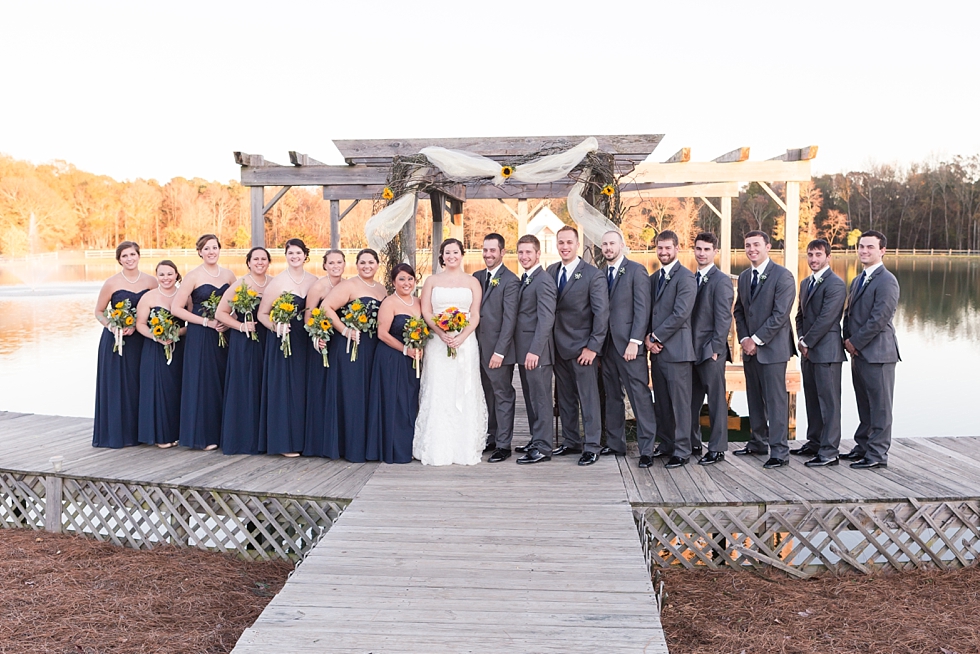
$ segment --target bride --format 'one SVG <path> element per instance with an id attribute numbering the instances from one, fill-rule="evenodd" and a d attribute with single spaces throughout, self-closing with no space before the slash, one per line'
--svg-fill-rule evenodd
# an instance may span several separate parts
<path id="1" fill-rule="evenodd" d="M 439 249 L 439 263 L 444 269 L 426 280 L 421 297 L 422 316 L 437 337 L 430 340 L 425 347 L 424 363 L 421 379 L 419 411 L 415 427 L 413 455 L 425 465 L 475 464 L 481 461 L 486 438 L 488 413 L 481 383 L 478 345 L 473 334 L 479 322 L 479 310 L 482 294 L 480 282 L 462 270 L 463 248 L 459 239 L 446 239 Z M 439 328 L 436 321 L 439 314 L 454 307 L 466 314 L 469 324 L 460 332 L 447 332 Z M 456 348 L 456 357 L 449 356 L 447 348 Z"/>

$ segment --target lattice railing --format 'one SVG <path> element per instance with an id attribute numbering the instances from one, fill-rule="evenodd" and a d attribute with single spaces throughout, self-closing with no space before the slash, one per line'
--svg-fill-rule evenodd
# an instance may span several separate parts
<path id="1" fill-rule="evenodd" d="M 144 484 L 99 481 L 57 476 L 28 476 L 0 471 L 0 527 L 25 527 L 82 534 L 136 549 L 150 549 L 159 544 L 174 544 L 237 554 L 248 559 L 300 559 L 338 518 L 347 504 L 339 500 L 279 495 L 257 495 L 240 492 Z"/>
<path id="2" fill-rule="evenodd" d="M 819 571 L 852 569 L 867 573 L 883 569 L 899 571 L 920 568 L 952 569 L 977 564 L 980 541 L 980 499 L 929 502 L 909 499 L 901 502 L 812 504 L 806 502 L 772 505 L 671 507 L 635 508 L 634 512 L 648 565 L 651 569 L 679 565 L 689 568 L 748 568 L 772 566 L 795 576 L 805 577 Z"/>

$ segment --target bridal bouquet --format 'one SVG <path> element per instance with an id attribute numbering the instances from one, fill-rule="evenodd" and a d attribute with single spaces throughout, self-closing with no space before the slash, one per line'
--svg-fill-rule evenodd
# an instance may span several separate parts
<path id="1" fill-rule="evenodd" d="M 334 331 L 330 321 L 319 307 L 314 307 L 310 313 L 311 317 L 306 322 L 305 329 L 310 336 L 315 348 L 318 340 L 323 340 L 325 343 L 321 351 L 323 364 L 323 367 L 329 367 L 328 354 L 326 343 L 330 341 Z"/>
<path id="2" fill-rule="evenodd" d="M 242 322 L 255 322 L 254 313 L 260 303 L 260 299 L 257 292 L 249 287 L 244 282 L 236 289 L 233 297 L 229 302 L 232 309 Z M 253 341 L 259 341 L 257 333 L 251 330 L 250 335 Z"/>
<path id="3" fill-rule="evenodd" d="M 152 335 L 155 340 L 163 345 L 167 364 L 171 365 L 173 352 L 175 345 L 180 339 L 180 334 L 181 325 L 173 315 L 167 309 L 156 307 L 150 311 L 148 322 Z"/>
<path id="4" fill-rule="evenodd" d="M 119 356 L 123 356 L 123 352 L 124 340 L 123 331 L 134 326 L 135 320 L 131 300 L 127 299 L 105 309 L 104 314 L 108 322 L 107 328 L 113 333 L 115 340 L 113 348 L 113 352 L 118 352 Z"/>
<path id="5" fill-rule="evenodd" d="M 464 330 L 469 324 L 466 314 L 456 307 L 450 307 L 435 317 L 435 321 L 439 328 L 448 333 L 458 333 Z M 454 358 L 457 356 L 457 349 L 447 346 L 447 356 Z"/>
<path id="6" fill-rule="evenodd" d="M 280 349 L 283 353 L 284 358 L 291 356 L 291 349 L 289 332 L 286 328 L 288 324 L 298 313 L 298 309 L 295 296 L 291 293 L 287 291 L 281 294 L 274 302 L 270 314 L 270 319 L 275 325 L 276 334 L 280 337 L 281 341 Z"/>
<path id="7" fill-rule="evenodd" d="M 407 348 L 421 350 L 432 335 L 428 327 L 422 319 L 418 317 L 410 317 L 405 324 L 402 335 L 403 342 Z M 413 367 L 416 372 L 416 378 L 420 378 L 420 373 L 419 358 L 416 356 L 413 360 Z"/>
<path id="8" fill-rule="evenodd" d="M 215 291 L 212 291 L 209 297 L 201 303 L 200 315 L 210 321 L 215 319 L 217 308 L 220 306 L 221 298 Z M 219 347 L 227 348 L 227 338 L 223 332 L 218 332 L 218 339 Z"/>
<path id="9" fill-rule="evenodd" d="M 341 320 L 346 327 L 373 335 L 376 331 L 378 308 L 377 302 L 373 301 L 365 302 L 359 299 L 353 299 L 343 310 L 344 312 L 341 316 Z M 358 342 L 348 337 L 347 350 L 351 355 L 350 362 L 356 361 L 357 356 Z"/>

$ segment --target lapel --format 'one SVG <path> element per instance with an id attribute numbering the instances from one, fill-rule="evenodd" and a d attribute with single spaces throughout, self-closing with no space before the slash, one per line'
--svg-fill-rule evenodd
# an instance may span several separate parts
<path id="1" fill-rule="evenodd" d="M 520 292 L 519 290 L 520 297 L 522 297 L 525 289 L 534 283 L 536 276 L 541 272 L 547 273 L 543 267 L 539 267 L 536 271 L 530 274 L 528 278 L 526 283 L 522 282 L 520 277 L 518 277 L 518 282 L 520 285 Z"/>
<path id="2" fill-rule="evenodd" d="M 818 284 L 814 287 L 812 294 L 810 291 L 810 285 L 812 277 L 812 273 L 810 276 L 804 279 L 800 293 L 801 301 L 800 299 L 801 306 L 805 309 L 813 295 L 818 290 L 820 285 Z M 825 275 L 830 273 L 828 271 Z"/>
<path id="3" fill-rule="evenodd" d="M 621 277 L 625 276 L 628 272 L 627 268 L 629 261 L 625 257 L 621 265 L 615 273 L 612 286 L 609 292 L 609 296 L 612 297 L 618 287 L 619 283 Z M 606 268 L 608 269 L 608 265 Z"/>
<path id="4" fill-rule="evenodd" d="M 856 278 L 854 283 L 857 287 L 853 290 L 852 297 L 852 303 L 856 301 L 863 295 L 865 289 L 879 276 L 880 272 L 884 267 L 880 265 L 871 275 L 866 277 L 867 281 L 863 285 L 860 281 L 861 275 Z"/>
<path id="5" fill-rule="evenodd" d="M 565 286 L 559 293 L 559 299 L 563 298 L 567 293 L 569 288 L 577 279 L 576 275 L 581 276 L 582 274 L 582 268 L 585 262 L 580 260 L 572 273 L 567 278 Z M 558 284 L 558 280 L 560 277 L 562 268 L 562 264 L 559 262 L 556 279 L 556 285 Z"/>
<path id="6" fill-rule="evenodd" d="M 655 295 L 655 300 L 658 300 L 666 289 L 669 283 L 672 276 L 666 276 L 661 286 L 660 281 L 660 276 L 663 270 L 663 266 L 657 273 L 657 278 L 654 283 L 659 287 Z"/>
<path id="7" fill-rule="evenodd" d="M 484 305 L 488 297 L 494 288 L 494 286 L 492 283 L 486 287 L 486 291 L 483 295 L 481 303 L 481 307 Z M 486 285 L 486 277 L 490 274 L 490 270 L 486 270 L 483 276 L 483 281 Z M 500 268 L 494 278 L 499 278 L 500 274 L 503 268 Z"/>

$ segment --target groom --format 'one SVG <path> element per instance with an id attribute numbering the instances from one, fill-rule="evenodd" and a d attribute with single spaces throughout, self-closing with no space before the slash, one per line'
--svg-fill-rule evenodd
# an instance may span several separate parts
<path id="1" fill-rule="evenodd" d="M 474 276 L 480 283 L 483 289 L 480 311 L 480 321 L 476 333 L 480 351 L 481 377 L 488 410 L 488 430 L 487 449 L 493 449 L 489 462 L 501 462 L 510 457 L 513 432 L 516 394 L 513 384 L 513 375 L 515 362 L 514 335 L 520 282 L 515 274 L 503 265 L 504 239 L 500 234 L 491 233 L 484 238 L 482 251 L 486 269 L 475 272 Z"/>

